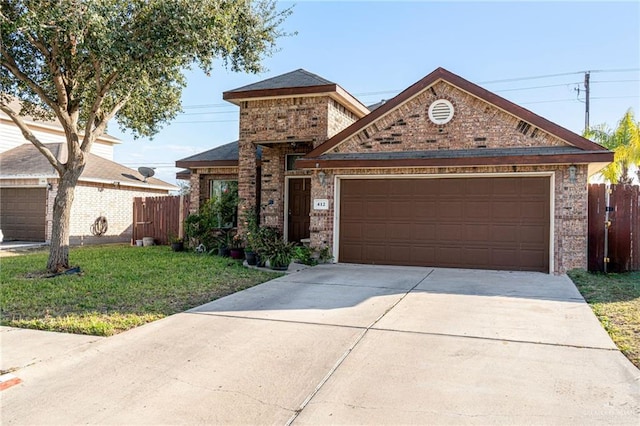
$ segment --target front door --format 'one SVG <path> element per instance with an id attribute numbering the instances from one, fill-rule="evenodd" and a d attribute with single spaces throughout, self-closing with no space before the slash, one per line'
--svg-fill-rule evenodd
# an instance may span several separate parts
<path id="1" fill-rule="evenodd" d="M 290 178 L 289 183 L 288 210 L 288 240 L 291 242 L 301 242 L 299 241 L 310 237 L 310 210 L 311 196 L 310 192 L 311 186 L 311 178 Z"/>

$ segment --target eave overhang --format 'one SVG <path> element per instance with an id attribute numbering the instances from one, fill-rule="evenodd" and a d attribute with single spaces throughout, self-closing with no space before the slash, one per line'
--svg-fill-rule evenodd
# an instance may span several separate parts
<path id="1" fill-rule="evenodd" d="M 106 186 L 123 187 L 129 187 L 141 189 L 146 189 L 168 191 L 178 190 L 180 188 L 171 184 L 154 184 L 142 181 L 136 182 L 126 180 L 85 177 L 81 176 L 78 180 L 79 183 L 84 183 L 101 184 Z M 59 180 L 59 175 L 46 175 L 20 175 L 0 176 L 0 187 L 6 187 L 8 183 L 3 180 L 11 180 L 11 182 L 38 179 Z M 46 183 L 37 186 L 46 187 Z M 17 186 L 12 184 L 8 186 Z"/>
<path id="2" fill-rule="evenodd" d="M 191 169 L 197 168 L 214 167 L 238 167 L 238 160 L 220 160 L 198 161 L 180 161 L 180 160 L 175 163 L 176 167 Z"/>
<path id="3" fill-rule="evenodd" d="M 398 158 L 376 159 L 363 156 L 359 158 L 333 158 L 329 156 L 323 156 L 315 158 L 304 158 L 296 160 L 296 168 L 303 169 L 340 169 L 363 168 L 406 168 L 429 167 L 472 167 L 495 166 L 530 165 L 588 164 L 595 163 L 609 163 L 613 161 L 614 153 L 607 151 L 602 152 L 596 151 L 578 153 L 545 155 L 519 155 L 459 157 L 429 158 Z"/>
<path id="4" fill-rule="evenodd" d="M 239 106 L 242 101 L 289 97 L 328 96 L 335 100 L 346 108 L 359 118 L 362 118 L 370 112 L 366 106 L 337 84 L 328 84 L 324 85 L 297 87 L 292 87 L 272 89 L 263 89 L 243 91 L 233 91 L 223 92 L 223 99 Z"/>

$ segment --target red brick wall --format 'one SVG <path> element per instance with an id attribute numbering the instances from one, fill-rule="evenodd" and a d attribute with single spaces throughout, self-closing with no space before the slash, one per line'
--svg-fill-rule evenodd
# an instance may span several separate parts
<path id="1" fill-rule="evenodd" d="M 517 130 L 519 119 L 444 82 L 440 82 L 434 85 L 435 96 L 430 89 L 423 92 L 334 148 L 333 152 L 376 152 L 419 151 L 445 149 L 505 148 L 510 147 L 553 146 L 561 146 L 566 144 L 559 139 L 531 126 L 525 135 Z M 428 118 L 428 108 L 432 102 L 443 98 L 449 100 L 454 106 L 454 118 L 446 125 L 435 125 Z"/>
<path id="2" fill-rule="evenodd" d="M 506 173 L 553 172 L 555 183 L 554 196 L 552 200 L 554 207 L 553 245 L 555 250 L 551 256 L 555 273 L 563 273 L 574 268 L 586 268 L 587 258 L 587 165 L 579 165 L 577 169 L 575 184 L 569 181 L 568 166 L 521 166 L 446 168 L 369 169 L 348 169 L 326 170 L 326 186 L 320 186 L 316 173 L 312 179 L 312 198 L 324 198 L 329 200 L 329 211 L 311 211 L 311 247 L 321 248 L 327 245 L 333 248 L 334 234 L 333 230 L 335 203 L 335 176 L 364 175 L 362 176 L 434 174 Z"/>
<path id="3" fill-rule="evenodd" d="M 240 109 L 239 180 L 239 195 L 242 210 L 249 205 L 256 205 L 256 190 L 255 159 L 255 145 L 262 142 L 279 142 L 275 144 L 268 144 L 263 147 L 261 179 L 261 223 L 268 226 L 275 226 L 284 232 L 285 176 L 302 174 L 299 172 L 286 172 L 285 156 L 289 153 L 306 153 L 356 120 L 355 116 L 327 96 L 307 96 L 260 100 L 241 102 Z"/>

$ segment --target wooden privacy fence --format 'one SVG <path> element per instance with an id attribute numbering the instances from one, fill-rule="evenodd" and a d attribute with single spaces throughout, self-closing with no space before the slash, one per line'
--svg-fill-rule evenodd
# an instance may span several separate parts
<path id="1" fill-rule="evenodd" d="M 593 184 L 589 186 L 588 205 L 588 267 L 589 271 L 623 272 L 640 270 L 640 187 L 632 185 L 610 185 L 609 190 L 609 200 L 607 204 L 607 186 L 603 184 Z"/>
<path id="2" fill-rule="evenodd" d="M 189 198 L 184 196 L 164 196 L 160 197 L 135 197 L 133 203 L 133 221 L 132 244 L 136 244 L 136 240 L 141 240 L 145 237 L 153 237 L 156 244 L 169 244 L 169 236 L 183 237 L 183 228 L 184 220 L 188 214 L 189 208 Z"/>

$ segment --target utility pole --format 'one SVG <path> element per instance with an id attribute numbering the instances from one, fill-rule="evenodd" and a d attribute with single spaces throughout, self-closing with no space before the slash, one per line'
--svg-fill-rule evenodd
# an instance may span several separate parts
<path id="1" fill-rule="evenodd" d="M 590 77 L 590 71 L 586 71 L 585 74 L 584 82 L 585 90 L 585 132 L 589 130 L 589 109 L 590 87 L 589 83 Z"/>

